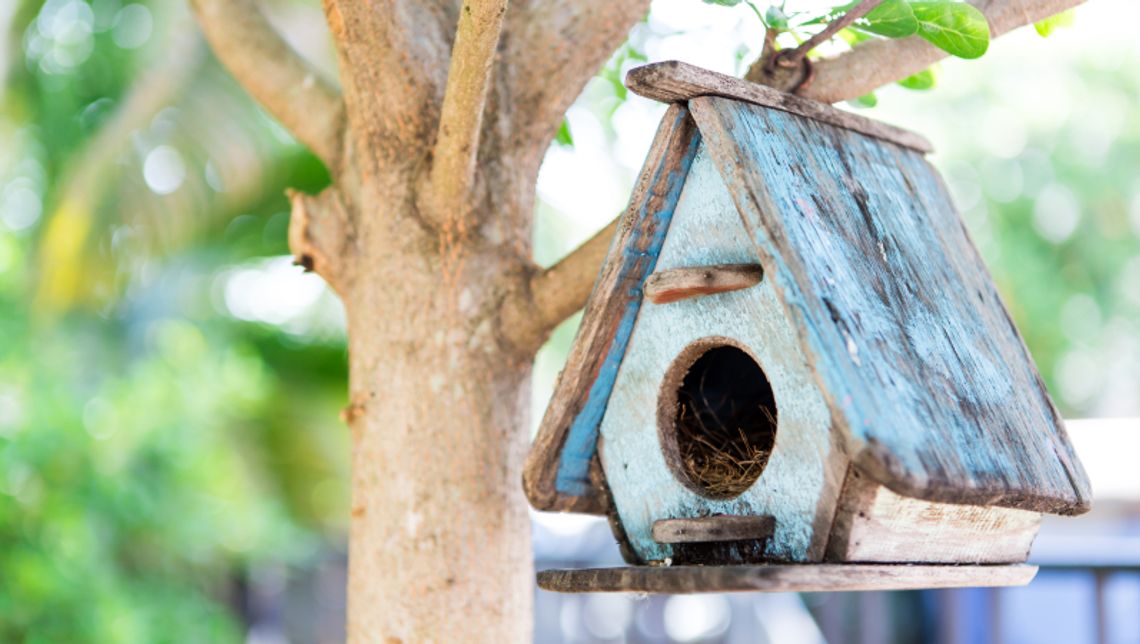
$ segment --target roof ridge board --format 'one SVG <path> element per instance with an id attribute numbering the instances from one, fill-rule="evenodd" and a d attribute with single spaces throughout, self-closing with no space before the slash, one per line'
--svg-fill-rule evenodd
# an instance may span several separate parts
<path id="1" fill-rule="evenodd" d="M 836 108 L 828 104 L 779 91 L 772 88 L 682 62 L 674 60 L 648 64 L 631 69 L 626 75 L 626 85 L 631 91 L 642 96 L 667 103 L 682 102 L 701 96 L 718 96 L 780 110 L 850 130 L 924 153 L 932 153 L 933 147 L 929 140 L 917 133 Z"/>

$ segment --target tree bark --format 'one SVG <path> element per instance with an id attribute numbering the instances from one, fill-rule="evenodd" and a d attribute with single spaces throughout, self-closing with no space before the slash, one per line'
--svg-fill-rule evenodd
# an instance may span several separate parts
<path id="1" fill-rule="evenodd" d="M 531 639 L 533 581 L 529 518 L 519 487 L 521 467 L 527 447 L 527 416 L 531 357 L 504 345 L 494 314 L 504 293 L 503 278 L 516 270 L 501 250 L 489 247 L 468 253 L 459 279 L 445 277 L 436 239 L 425 231 L 413 216 L 396 214 L 365 227 L 360 245 L 367 259 L 344 297 L 349 323 L 351 404 L 346 414 L 353 437 L 348 633 L 353 642 L 519 642 Z M 372 195 L 389 203 L 394 193 L 385 189 Z M 370 197 L 361 205 L 364 212 L 374 205 Z"/>

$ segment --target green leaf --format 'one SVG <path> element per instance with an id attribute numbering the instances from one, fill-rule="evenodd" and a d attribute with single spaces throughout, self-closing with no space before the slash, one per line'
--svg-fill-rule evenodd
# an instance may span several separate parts
<path id="1" fill-rule="evenodd" d="M 558 131 L 555 138 L 556 143 L 566 147 L 574 147 L 574 142 L 568 121 L 564 118 Z"/>
<path id="2" fill-rule="evenodd" d="M 990 34 L 988 24 L 983 14 L 977 8 L 965 3 L 946 0 L 925 2 L 911 2 L 910 5 L 919 23 L 917 34 L 929 42 L 950 54 L 961 58 L 972 59 L 982 57 L 988 48 Z"/>
<path id="3" fill-rule="evenodd" d="M 778 7 L 774 6 L 770 6 L 765 13 L 765 23 L 769 28 L 781 30 L 786 30 L 789 26 L 789 19 L 785 12 Z"/>
<path id="4" fill-rule="evenodd" d="M 900 38 L 914 35 L 918 29 L 918 21 L 909 4 L 903 0 L 884 0 L 881 4 L 853 23 L 854 28 L 871 33 L 891 38 Z"/>
<path id="5" fill-rule="evenodd" d="M 744 0 L 703 0 L 704 4 L 709 4 L 730 7 L 740 4 Z"/>
<path id="6" fill-rule="evenodd" d="M 1051 34 L 1058 28 L 1071 26 L 1075 20 L 1075 14 L 1073 8 L 1034 23 L 1034 27 L 1038 34 L 1043 37 L 1047 37 Z"/>
<path id="7" fill-rule="evenodd" d="M 867 33 L 894 38 L 898 38 L 914 35 L 918 28 L 918 22 L 909 4 L 904 0 L 885 0 L 865 15 L 859 18 L 852 24 L 851 28 Z M 804 23 L 806 25 L 824 24 L 836 20 L 859 4 L 857 0 L 846 4 L 834 7 L 825 14 Z"/>
<path id="8" fill-rule="evenodd" d="M 874 92 L 870 92 L 847 102 L 855 107 L 862 108 L 870 108 L 875 107 L 878 103 L 877 97 Z"/>
<path id="9" fill-rule="evenodd" d="M 937 81 L 937 77 L 936 68 L 933 66 L 898 81 L 899 85 L 905 88 L 913 90 L 927 90 L 933 88 Z"/>

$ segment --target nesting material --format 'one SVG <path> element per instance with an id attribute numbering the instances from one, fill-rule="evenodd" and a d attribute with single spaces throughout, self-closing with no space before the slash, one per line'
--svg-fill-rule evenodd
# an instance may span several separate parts
<path id="1" fill-rule="evenodd" d="M 766 465 L 774 444 L 777 420 L 775 403 L 770 385 L 758 365 L 744 352 L 734 347 L 724 346 L 710 350 L 693 363 L 683 381 L 677 397 L 677 414 L 675 419 L 676 443 L 684 473 L 701 493 L 714 498 L 730 498 L 741 494 L 757 480 Z"/>

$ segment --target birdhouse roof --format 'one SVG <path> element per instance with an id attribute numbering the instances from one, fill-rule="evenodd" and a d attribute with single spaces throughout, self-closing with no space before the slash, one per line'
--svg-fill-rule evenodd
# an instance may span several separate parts
<path id="1" fill-rule="evenodd" d="M 524 486 L 538 508 L 598 512 L 605 506 L 595 455 L 600 422 L 642 303 L 642 286 L 653 268 L 692 160 L 703 145 L 724 180 L 761 264 L 791 323 L 854 466 L 895 492 L 928 501 L 1001 506 L 1064 514 L 1086 511 L 1091 500 L 1088 481 L 1038 373 L 936 171 L 923 158 L 931 146 L 918 135 L 818 103 L 672 61 L 631 70 L 626 83 L 639 94 L 671 103 L 588 303 L 581 326 L 524 470 Z"/>

